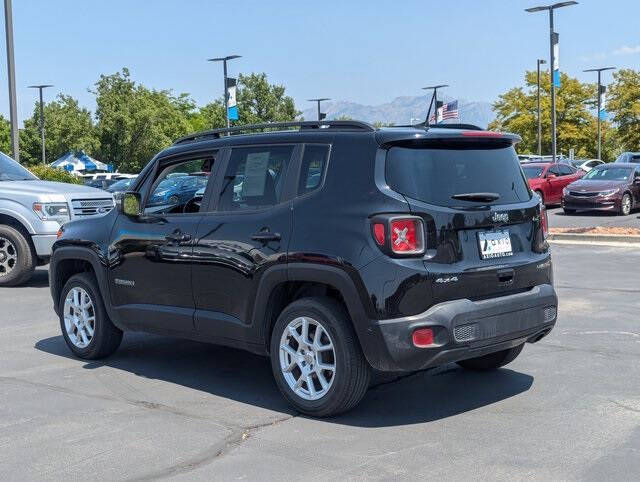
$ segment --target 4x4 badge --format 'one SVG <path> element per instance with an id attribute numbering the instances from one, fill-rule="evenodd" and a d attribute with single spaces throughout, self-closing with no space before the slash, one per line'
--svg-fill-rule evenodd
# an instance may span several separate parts
<path id="1" fill-rule="evenodd" d="M 492 215 L 492 221 L 497 223 L 500 222 L 504 223 L 509 221 L 509 214 L 506 212 L 499 213 L 495 211 Z"/>

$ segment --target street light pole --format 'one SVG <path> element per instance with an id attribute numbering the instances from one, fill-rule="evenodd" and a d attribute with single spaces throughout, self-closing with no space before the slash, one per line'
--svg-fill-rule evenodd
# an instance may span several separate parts
<path id="1" fill-rule="evenodd" d="M 41 142 L 42 146 L 41 150 L 42 156 L 42 162 L 44 166 L 46 164 L 45 141 L 44 113 L 43 93 L 43 89 L 54 86 L 49 84 L 44 84 L 40 85 L 32 85 L 27 87 L 31 88 L 35 88 L 39 89 L 39 94 L 40 116 L 40 122 Z"/>
<path id="2" fill-rule="evenodd" d="M 215 62 L 223 62 L 223 67 L 224 97 L 224 109 L 225 113 L 226 127 L 229 128 L 230 126 L 230 122 L 228 112 L 228 100 L 227 77 L 227 61 L 242 57 L 239 55 L 231 55 L 224 57 L 207 59 L 208 61 Z"/>
<path id="3" fill-rule="evenodd" d="M 551 5 L 534 7 L 525 9 L 526 12 L 532 13 L 542 11 L 549 11 L 550 43 L 550 78 L 551 100 L 551 123 L 552 157 L 553 162 L 555 162 L 557 153 L 556 146 L 556 120 L 555 97 L 554 70 L 554 18 L 553 14 L 555 9 L 572 5 L 576 5 L 578 2 L 574 1 L 558 2 Z"/>
<path id="4" fill-rule="evenodd" d="M 597 68 L 584 70 L 583 72 L 597 72 L 597 158 L 601 160 L 601 118 L 600 116 L 602 107 L 601 102 L 602 87 L 601 84 L 601 72 L 608 70 L 613 70 L 617 67 L 605 67 L 603 68 Z"/>
<path id="5" fill-rule="evenodd" d="M 538 130 L 537 139 L 537 154 L 541 156 L 541 117 L 540 94 L 540 65 L 546 63 L 546 61 L 542 59 L 537 59 L 537 126 Z"/>
<path id="6" fill-rule="evenodd" d="M 313 99 L 307 99 L 307 101 L 312 102 L 317 102 L 317 117 L 318 121 L 324 120 L 321 117 L 321 103 L 322 101 L 331 100 L 330 98 L 315 98 Z"/>
<path id="7" fill-rule="evenodd" d="M 427 117 L 425 121 L 425 126 L 429 126 L 429 120 L 431 109 L 431 105 L 433 105 L 435 110 L 435 124 L 437 124 L 437 90 L 441 88 L 450 87 L 446 84 L 441 84 L 439 85 L 429 86 L 421 88 L 424 90 L 433 90 L 432 100 L 431 101 L 428 108 Z"/>
<path id="8" fill-rule="evenodd" d="M 9 100 L 10 108 L 11 139 L 12 155 L 15 160 L 19 163 L 19 137 L 18 130 L 17 107 L 15 80 L 15 72 L 14 49 L 12 15 L 12 5 L 11 0 L 4 0 L 5 16 L 6 47 L 7 55 Z"/>

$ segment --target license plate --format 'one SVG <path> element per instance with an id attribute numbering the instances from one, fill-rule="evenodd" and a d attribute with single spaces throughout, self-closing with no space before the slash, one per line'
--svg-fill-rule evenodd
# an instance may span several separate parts
<path id="1" fill-rule="evenodd" d="M 508 230 L 500 230 L 502 231 L 480 232 L 478 233 L 478 237 L 481 256 L 482 259 L 489 259 L 510 256 L 513 254 L 509 232 Z"/>

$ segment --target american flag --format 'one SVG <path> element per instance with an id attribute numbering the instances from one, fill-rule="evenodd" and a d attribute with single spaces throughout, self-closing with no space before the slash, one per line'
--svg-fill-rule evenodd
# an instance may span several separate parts
<path id="1" fill-rule="evenodd" d="M 437 123 L 447 119 L 459 119 L 458 101 L 456 100 L 445 104 L 435 113 L 431 114 L 429 121 L 429 123 L 436 123 L 436 113 L 437 115 Z"/>

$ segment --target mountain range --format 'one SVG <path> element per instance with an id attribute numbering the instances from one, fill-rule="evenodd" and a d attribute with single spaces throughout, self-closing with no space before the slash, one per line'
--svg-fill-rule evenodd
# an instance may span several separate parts
<path id="1" fill-rule="evenodd" d="M 323 101 L 322 106 L 322 112 L 326 113 L 329 120 L 341 117 L 348 117 L 355 120 L 360 120 L 372 123 L 379 122 L 386 124 L 405 125 L 411 123 L 416 123 L 424 121 L 431 96 L 402 96 L 394 99 L 390 102 L 377 105 L 365 105 L 348 101 Z M 491 104 L 487 102 L 458 99 L 458 106 L 460 119 L 452 122 L 468 123 L 477 125 L 484 128 L 495 118 Z M 317 120 L 317 107 L 312 103 L 311 106 L 303 111 L 302 117 L 307 120 Z M 456 99 L 445 96 L 442 100 L 449 102 Z"/>

